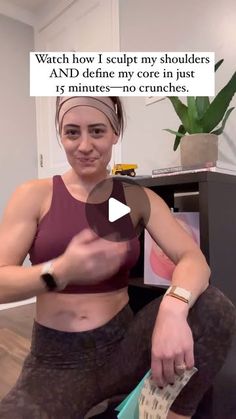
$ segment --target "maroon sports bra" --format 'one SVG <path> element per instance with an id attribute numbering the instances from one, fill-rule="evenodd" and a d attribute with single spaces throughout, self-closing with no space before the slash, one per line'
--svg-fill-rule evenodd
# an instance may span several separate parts
<path id="1" fill-rule="evenodd" d="M 57 175 L 53 177 L 53 192 L 51 205 L 49 210 L 44 216 L 38 224 L 36 234 L 29 252 L 30 260 L 33 265 L 42 263 L 58 257 L 62 254 L 73 237 L 84 229 L 89 227 L 85 211 L 86 203 L 75 199 L 69 192 L 61 176 Z M 134 266 L 138 259 L 140 251 L 140 246 L 139 239 L 134 234 L 129 237 L 134 237 L 130 242 L 130 249 L 124 262 L 119 271 L 113 276 L 107 279 L 102 280 L 98 283 L 89 285 L 84 285 L 70 284 L 60 293 L 92 293 L 107 292 L 119 289 L 127 286 L 130 269 Z M 111 196 L 120 201 L 126 203 L 122 183 L 115 181 L 113 185 Z M 120 219 L 124 226 L 134 231 L 133 224 L 128 214 Z M 98 205 L 107 205 L 107 202 Z"/>

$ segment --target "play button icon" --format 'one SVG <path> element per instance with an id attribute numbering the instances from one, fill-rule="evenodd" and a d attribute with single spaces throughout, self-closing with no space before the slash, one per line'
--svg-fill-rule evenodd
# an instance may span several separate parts
<path id="1" fill-rule="evenodd" d="M 113 241 L 123 241 L 130 240 L 139 235 L 143 230 L 149 219 L 150 213 L 150 203 L 144 189 L 131 179 L 119 179 L 111 177 L 98 183 L 89 194 L 85 207 L 86 224 L 100 237 Z"/>
<path id="2" fill-rule="evenodd" d="M 130 207 L 126 205 L 114 198 L 110 198 L 108 202 L 108 218 L 110 222 L 113 222 L 119 219 L 127 214 L 131 211 Z"/>

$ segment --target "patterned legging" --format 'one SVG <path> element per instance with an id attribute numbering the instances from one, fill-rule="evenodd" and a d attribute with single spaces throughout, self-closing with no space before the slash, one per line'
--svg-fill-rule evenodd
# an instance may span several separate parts
<path id="1" fill-rule="evenodd" d="M 22 371 L 16 384 L 0 404 L 0 419 L 82 419 L 92 406 L 113 395 L 129 393 L 150 368 L 151 358 L 151 341 L 152 333 L 161 298 L 157 298 L 147 305 L 135 315 L 127 304 L 113 319 L 103 326 L 90 331 L 80 332 L 62 332 L 34 323 L 31 350 L 24 363 Z M 200 297 L 190 311 L 188 319 L 194 339 L 195 364 L 199 371 L 194 375 L 170 408 L 175 412 L 184 415 L 193 415 L 201 399 L 225 361 L 235 329 L 236 316 L 234 307 L 231 303 L 219 290 L 210 286 Z"/>

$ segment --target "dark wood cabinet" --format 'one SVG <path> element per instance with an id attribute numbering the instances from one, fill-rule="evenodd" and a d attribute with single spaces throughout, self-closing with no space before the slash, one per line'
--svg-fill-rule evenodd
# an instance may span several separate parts
<path id="1" fill-rule="evenodd" d="M 222 290 L 236 305 L 236 201 L 236 176 L 213 172 L 200 172 L 194 173 L 170 175 L 154 178 L 143 178 L 136 181 L 139 184 L 150 188 L 161 196 L 166 202 L 171 207 L 187 211 L 192 210 L 199 211 L 200 223 L 200 246 L 211 268 L 212 274 L 211 279 L 212 283 Z M 142 263 L 138 266 L 140 270 L 130 276 L 143 276 Z M 179 194 L 186 194 L 180 198 Z"/>
<path id="2" fill-rule="evenodd" d="M 205 171 L 194 173 L 170 175 L 153 178 L 142 178 L 135 180 L 138 184 L 150 188 L 161 196 L 169 206 L 178 210 L 191 211 L 199 211 L 200 229 L 200 246 L 211 268 L 211 283 L 223 291 L 236 306 L 236 176 L 220 173 Z M 214 386 L 213 405 L 205 400 L 201 411 L 194 417 L 198 418 L 231 419 L 236 418 L 236 403 L 234 394 L 236 386 L 236 340 L 235 338 L 231 352 L 223 369 L 219 375 Z M 142 251 L 137 265 L 131 272 L 129 291 L 131 304 L 136 311 L 144 305 L 164 292 L 161 288 L 143 285 L 143 234 L 140 238 Z"/>

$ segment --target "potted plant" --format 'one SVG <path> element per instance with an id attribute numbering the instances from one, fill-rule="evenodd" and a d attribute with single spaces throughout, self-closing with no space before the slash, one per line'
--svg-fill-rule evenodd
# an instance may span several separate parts
<path id="1" fill-rule="evenodd" d="M 173 149 L 176 151 L 180 143 L 181 159 L 181 165 L 184 167 L 198 165 L 203 165 L 207 162 L 216 162 L 218 158 L 218 137 L 224 130 L 226 122 L 234 107 L 229 108 L 230 103 L 236 91 L 236 71 L 230 80 L 214 98 L 210 103 L 209 97 L 187 97 L 187 106 L 177 97 L 168 97 L 172 104 L 176 113 L 182 122 L 177 131 L 165 129 L 176 136 Z M 215 66 L 215 72 L 220 66 L 224 60 L 222 58 Z"/>

